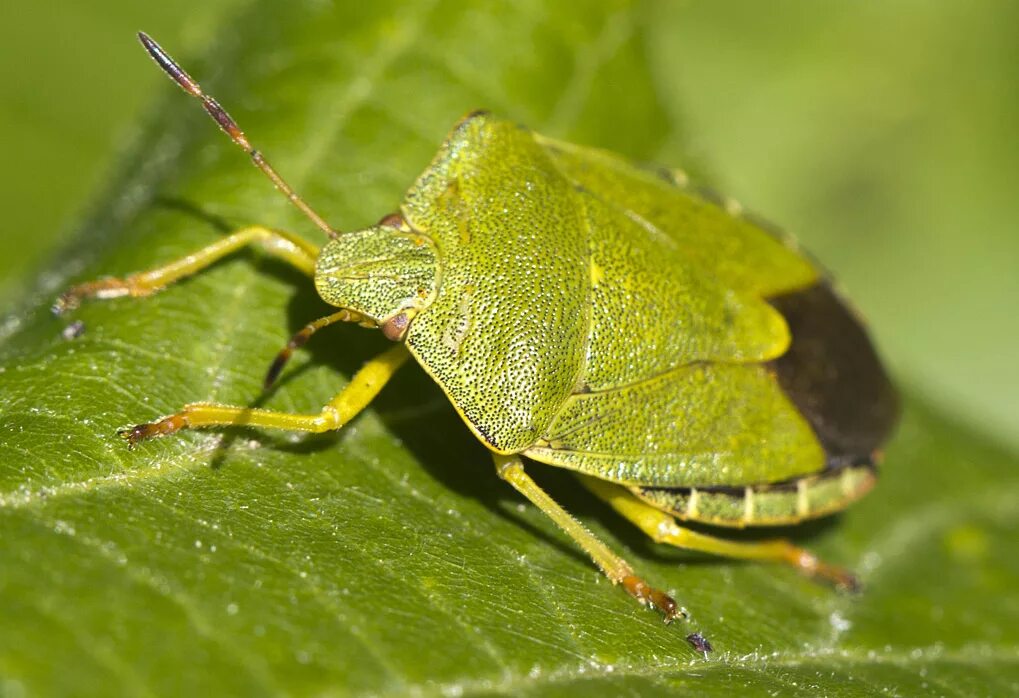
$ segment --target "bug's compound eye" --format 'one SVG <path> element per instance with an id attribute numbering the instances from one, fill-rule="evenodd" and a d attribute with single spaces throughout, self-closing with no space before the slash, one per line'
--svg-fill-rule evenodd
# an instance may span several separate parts
<path id="1" fill-rule="evenodd" d="M 405 219 L 401 213 L 395 212 L 382 217 L 377 224 L 378 227 L 383 227 L 394 228 L 400 230 L 409 231 L 410 229 Z"/>
<path id="2" fill-rule="evenodd" d="M 401 311 L 381 324 L 380 328 L 385 336 L 389 339 L 395 342 L 403 341 L 405 337 L 412 318 L 412 311 Z"/>

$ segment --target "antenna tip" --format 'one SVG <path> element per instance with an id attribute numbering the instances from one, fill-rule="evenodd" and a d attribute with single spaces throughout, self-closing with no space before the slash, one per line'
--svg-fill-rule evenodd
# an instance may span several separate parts
<path id="1" fill-rule="evenodd" d="M 141 44 L 152 57 L 159 61 L 159 55 L 164 53 L 160 46 L 144 31 L 138 31 L 136 35 Z"/>
<path id="2" fill-rule="evenodd" d="M 187 92 L 197 97 L 201 97 L 202 93 L 198 84 L 163 50 L 161 46 L 143 31 L 138 31 L 137 37 L 145 49 L 160 67 L 165 72 L 182 88 Z"/>

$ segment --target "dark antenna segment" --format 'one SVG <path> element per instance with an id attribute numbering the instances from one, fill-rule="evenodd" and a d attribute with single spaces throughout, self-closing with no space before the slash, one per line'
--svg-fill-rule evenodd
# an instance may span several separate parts
<path id="1" fill-rule="evenodd" d="M 340 233 L 333 228 L 302 199 L 290 187 L 268 162 L 261 152 L 252 147 L 246 136 L 237 124 L 215 99 L 204 93 L 199 84 L 178 65 L 153 39 L 143 32 L 139 32 L 138 37 L 145 49 L 160 67 L 184 90 L 201 101 L 204 108 L 226 134 L 251 157 L 253 162 L 296 207 L 331 238 L 337 237 Z"/>

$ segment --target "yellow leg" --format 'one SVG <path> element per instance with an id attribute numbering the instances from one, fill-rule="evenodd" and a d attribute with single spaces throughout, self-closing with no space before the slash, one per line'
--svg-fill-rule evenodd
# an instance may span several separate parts
<path id="1" fill-rule="evenodd" d="M 525 471 L 518 455 L 505 456 L 496 454 L 494 458 L 498 474 L 546 514 L 587 553 L 613 584 L 621 584 L 628 593 L 642 603 L 658 609 L 665 615 L 666 623 L 683 613 L 672 598 L 660 590 L 653 588 L 635 574 L 630 565 L 607 546 L 567 512 L 533 481 Z"/>
<path id="2" fill-rule="evenodd" d="M 811 553 L 783 539 L 749 542 L 728 540 L 697 532 L 680 526 L 672 516 L 641 500 L 624 487 L 593 477 L 578 475 L 584 485 L 657 542 L 664 543 L 681 548 L 710 553 L 732 558 L 786 563 L 813 577 L 825 580 L 840 588 L 857 591 L 859 585 L 854 575 L 842 568 L 824 563 Z"/>
<path id="3" fill-rule="evenodd" d="M 350 384 L 316 414 L 290 414 L 260 409 L 200 403 L 186 405 L 181 411 L 152 423 L 139 425 L 119 433 L 132 446 L 145 439 L 174 433 L 182 429 L 215 426 L 252 426 L 319 433 L 340 428 L 366 407 L 410 355 L 404 344 L 397 344 L 366 363 L 351 380 Z"/>
<path id="4" fill-rule="evenodd" d="M 240 230 L 186 256 L 160 267 L 121 278 L 106 278 L 80 284 L 73 287 L 60 296 L 53 307 L 55 313 L 60 313 L 78 306 L 82 300 L 89 298 L 106 299 L 124 296 L 140 297 L 150 295 L 183 278 L 204 269 L 223 257 L 249 244 L 258 244 L 267 252 L 286 261 L 309 276 L 313 276 L 318 252 L 318 248 L 295 235 L 259 226 L 252 226 Z"/>

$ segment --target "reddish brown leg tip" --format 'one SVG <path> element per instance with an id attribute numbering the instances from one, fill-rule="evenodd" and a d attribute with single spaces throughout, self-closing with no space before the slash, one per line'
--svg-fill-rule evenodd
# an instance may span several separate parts
<path id="1" fill-rule="evenodd" d="M 669 624 L 677 618 L 681 618 L 685 619 L 687 615 L 685 611 L 681 609 L 673 598 L 663 592 L 656 590 L 652 590 L 651 599 L 651 603 L 663 613 L 665 623 Z"/>
<path id="2" fill-rule="evenodd" d="M 672 611 L 671 614 L 667 614 L 665 617 L 665 621 L 667 624 L 678 618 L 682 620 L 687 620 L 689 617 L 688 613 L 683 609 L 679 608 Z M 673 600 L 673 604 L 675 603 Z"/>
<path id="3" fill-rule="evenodd" d="M 632 596 L 644 605 L 650 606 L 658 610 L 663 614 L 665 623 L 671 623 L 675 618 L 680 617 L 686 618 L 686 612 L 680 608 L 673 598 L 665 593 L 650 586 L 640 578 L 632 575 L 623 578 L 621 582 L 625 590 Z"/>
<path id="4" fill-rule="evenodd" d="M 862 593 L 864 589 L 863 585 L 855 575 L 844 571 L 842 577 L 835 582 L 835 585 L 838 590 L 851 594 L 858 594 Z"/>
<path id="5" fill-rule="evenodd" d="M 862 584 L 854 574 L 847 570 L 841 567 L 828 565 L 821 563 L 816 567 L 814 571 L 816 575 L 826 580 L 835 587 L 838 591 L 852 594 L 856 594 L 862 592 L 863 588 Z"/>
<path id="6" fill-rule="evenodd" d="M 145 433 L 146 428 L 151 425 L 145 424 L 143 425 L 138 425 L 129 429 L 119 430 L 116 434 L 127 441 L 128 450 L 133 450 L 138 443 L 150 435 Z"/>
<path id="7" fill-rule="evenodd" d="M 186 423 L 184 418 L 179 415 L 174 415 L 155 422 L 137 425 L 132 428 L 118 431 L 118 435 L 128 441 L 128 446 L 131 450 L 139 443 L 144 440 L 173 433 L 184 427 Z"/>
<path id="8" fill-rule="evenodd" d="M 856 576 L 848 570 L 842 567 L 825 563 L 809 552 L 797 549 L 792 549 L 793 554 L 787 558 L 790 563 L 815 580 L 822 580 L 834 586 L 837 590 L 849 593 L 858 593 L 862 591 L 862 585 Z"/>
<path id="9" fill-rule="evenodd" d="M 51 307 L 52 315 L 59 316 L 70 310 L 75 309 L 78 305 L 78 301 L 72 294 L 68 293 L 62 294 L 56 299 Z"/>

